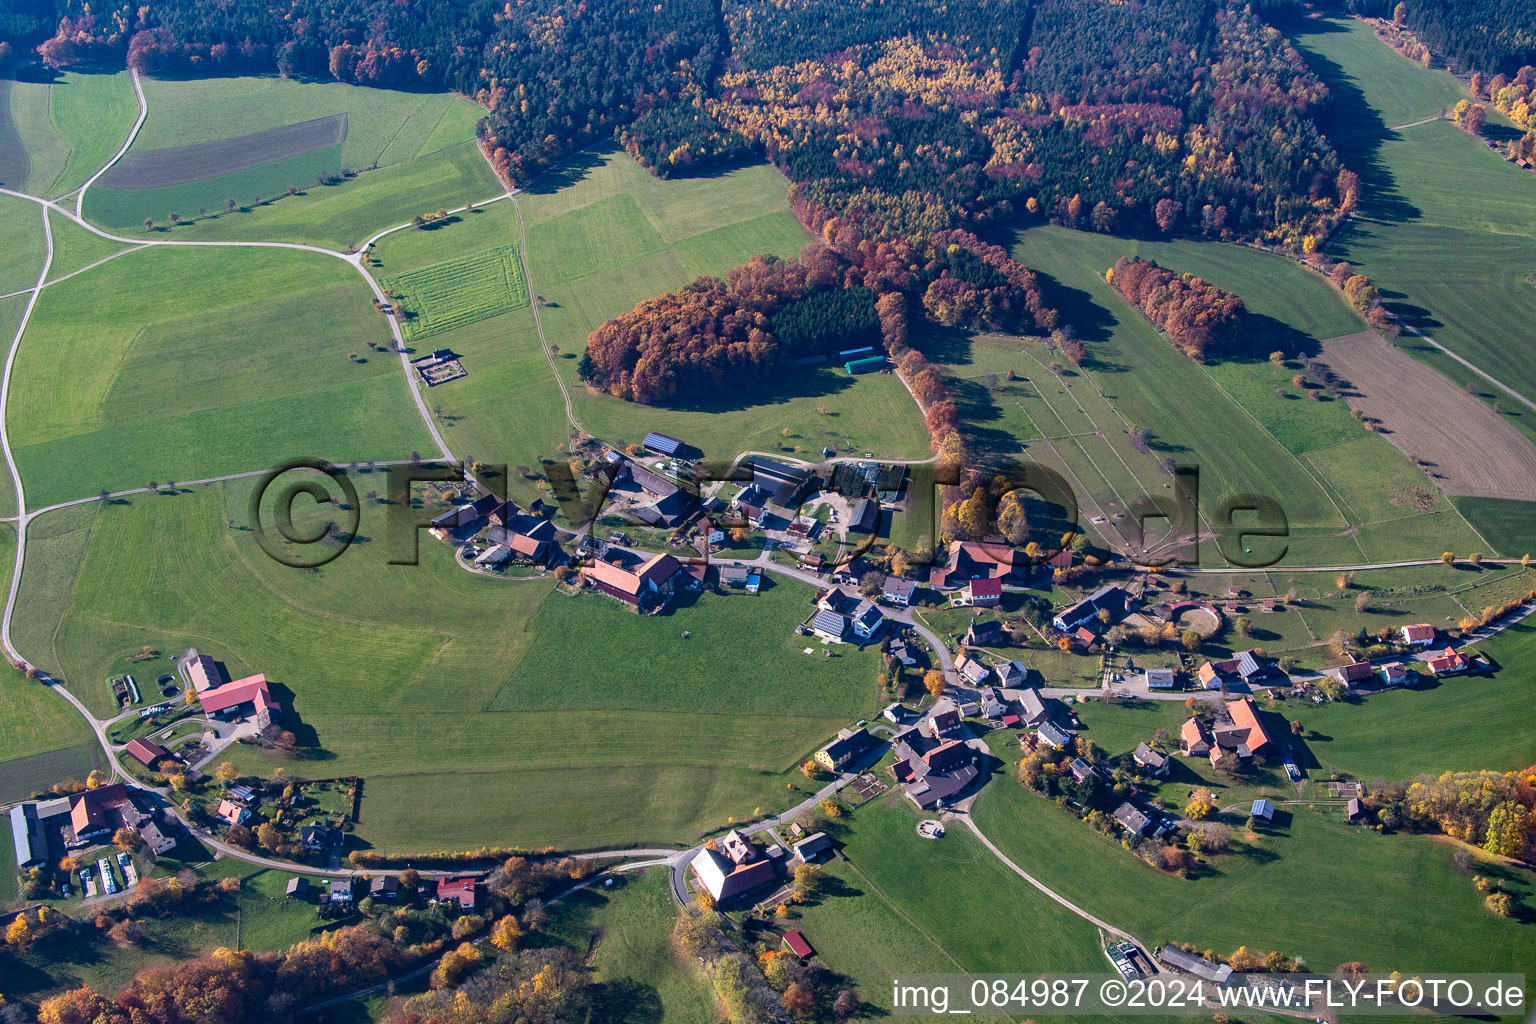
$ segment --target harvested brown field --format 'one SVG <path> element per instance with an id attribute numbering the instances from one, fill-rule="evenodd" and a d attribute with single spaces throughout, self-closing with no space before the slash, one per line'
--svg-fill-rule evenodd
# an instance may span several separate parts
<path id="1" fill-rule="evenodd" d="M 186 184 L 224 175 L 341 144 L 346 138 L 348 127 L 347 113 L 340 114 L 232 138 L 191 145 L 128 153 L 97 182 L 103 189 L 146 189 Z"/>
<path id="2" fill-rule="evenodd" d="M 1352 409 L 1360 411 L 1392 443 L 1424 468 L 1446 493 L 1460 496 L 1536 500 L 1536 446 L 1480 399 L 1463 390 L 1372 331 L 1324 340 L 1321 359 L 1338 378 L 1333 387 Z"/>

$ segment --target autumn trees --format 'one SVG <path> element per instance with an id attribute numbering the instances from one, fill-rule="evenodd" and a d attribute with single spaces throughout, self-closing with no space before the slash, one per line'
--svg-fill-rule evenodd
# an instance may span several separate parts
<path id="1" fill-rule="evenodd" d="M 1176 347 L 1197 360 L 1236 349 L 1245 310 L 1241 299 L 1193 275 L 1178 275 L 1147 260 L 1120 258 L 1105 276 L 1118 292 L 1152 323 L 1164 330 Z"/>

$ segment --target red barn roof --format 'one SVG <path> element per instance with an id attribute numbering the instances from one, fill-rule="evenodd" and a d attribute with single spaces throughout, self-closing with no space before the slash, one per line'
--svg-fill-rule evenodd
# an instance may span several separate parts
<path id="1" fill-rule="evenodd" d="M 252 703 L 257 712 L 276 708 L 277 704 L 271 696 L 264 674 L 258 674 L 198 693 L 204 712 L 211 714 L 221 712 L 245 703 Z"/>
<path id="2" fill-rule="evenodd" d="M 170 756 L 167 750 L 154 742 L 137 737 L 126 745 L 126 752 L 146 766 L 152 767 L 157 762 Z"/>
<path id="3" fill-rule="evenodd" d="M 813 954 L 813 950 L 801 933 L 796 930 L 791 930 L 783 934 L 783 942 L 795 956 L 801 959 L 805 959 Z"/>

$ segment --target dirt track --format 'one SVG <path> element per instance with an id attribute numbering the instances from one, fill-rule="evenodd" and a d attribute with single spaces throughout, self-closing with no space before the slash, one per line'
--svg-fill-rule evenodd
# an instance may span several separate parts
<path id="1" fill-rule="evenodd" d="M 1410 457 L 1414 457 L 1447 493 L 1451 495 L 1536 500 L 1536 446 L 1481 400 L 1468 393 L 1372 331 L 1324 340 L 1321 359 L 1341 378 L 1337 390 L 1351 408 L 1359 410 L 1379 425 L 1383 436 Z"/>
<path id="2" fill-rule="evenodd" d="M 348 128 L 347 114 L 343 113 L 224 140 L 126 154 L 99 179 L 99 187 L 114 189 L 145 189 L 185 184 L 223 175 L 340 144 L 345 140 Z"/>

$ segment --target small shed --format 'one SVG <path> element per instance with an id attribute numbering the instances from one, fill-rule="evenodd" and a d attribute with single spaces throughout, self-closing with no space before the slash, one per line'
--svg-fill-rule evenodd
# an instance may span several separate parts
<path id="1" fill-rule="evenodd" d="M 801 933 L 795 929 L 783 934 L 783 943 L 797 958 L 804 960 L 814 955 L 814 951 Z"/>
<path id="2" fill-rule="evenodd" d="M 1251 816 L 1256 820 L 1267 824 L 1272 821 L 1275 813 L 1275 807 L 1271 800 L 1260 798 L 1254 801 L 1251 810 Z"/>

